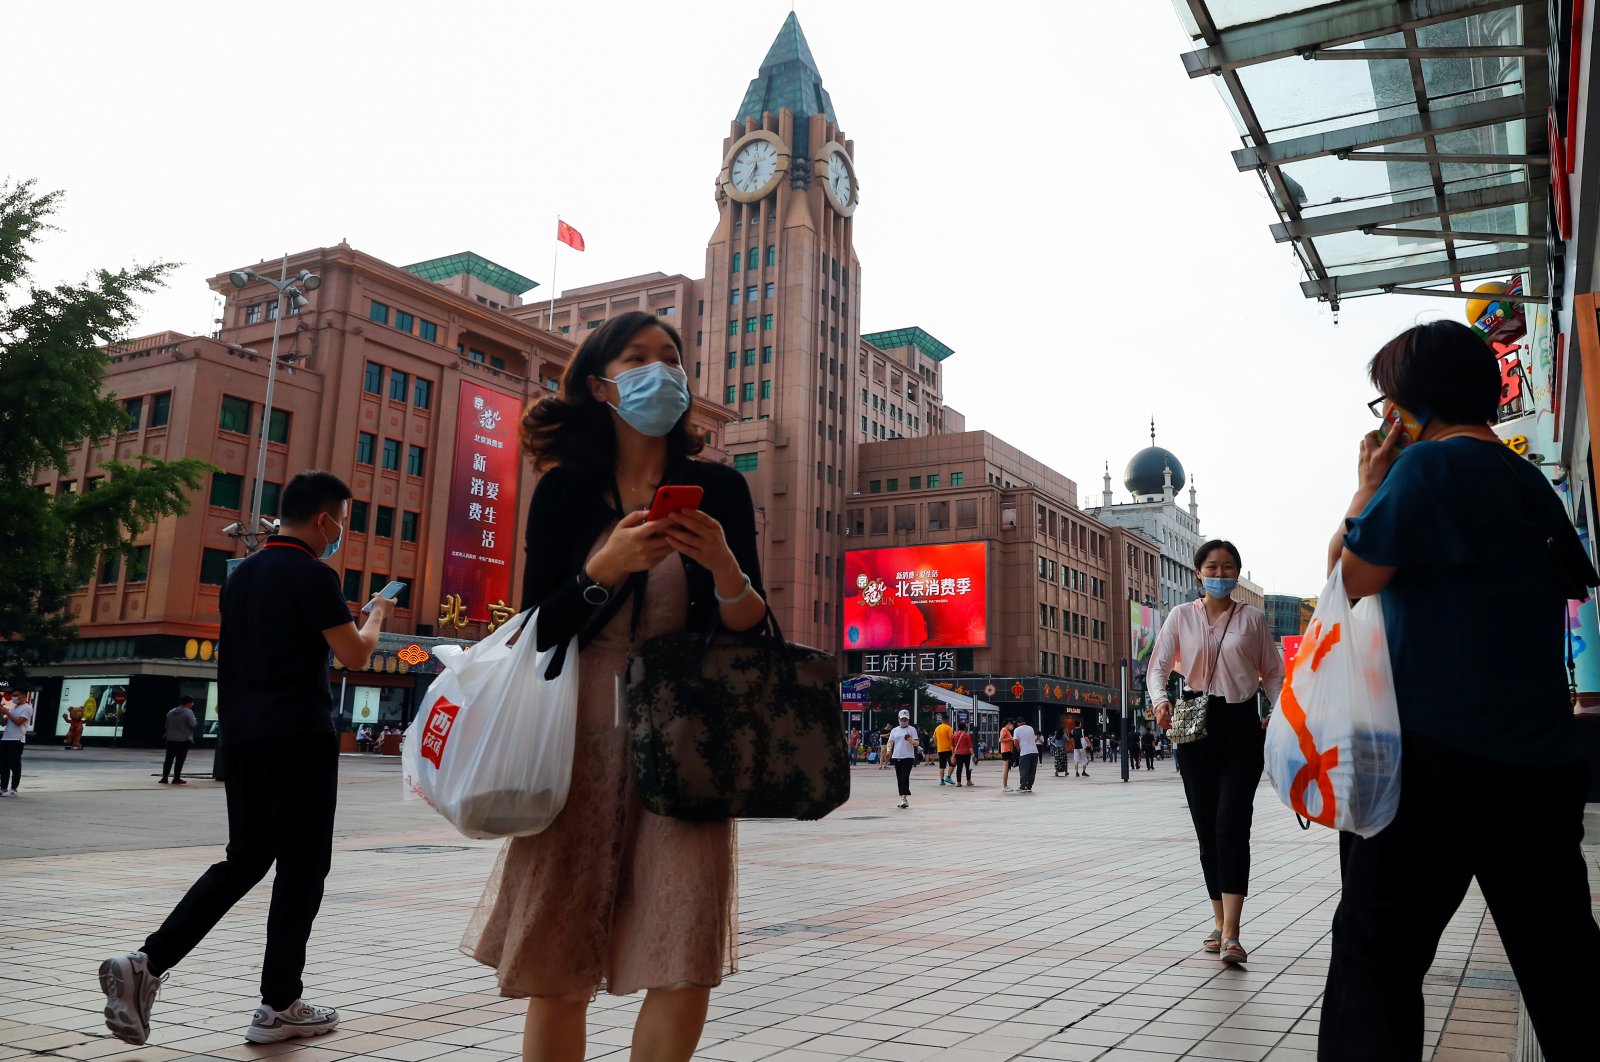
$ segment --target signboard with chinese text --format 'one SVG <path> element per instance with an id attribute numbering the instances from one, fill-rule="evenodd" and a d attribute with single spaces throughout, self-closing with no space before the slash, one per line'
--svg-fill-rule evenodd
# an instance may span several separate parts
<path id="1" fill-rule="evenodd" d="M 76 709 L 81 709 L 84 725 L 84 735 L 91 737 L 115 737 L 126 723 L 127 695 L 130 678 L 126 676 L 105 678 L 70 678 L 63 681 L 60 697 L 60 712 L 65 715 Z M 60 725 L 60 732 L 64 733 L 68 722 L 63 720 Z M 42 710 L 35 699 L 36 714 Z M 175 701 L 167 707 L 177 706 Z"/>
<path id="2" fill-rule="evenodd" d="M 512 600 L 511 573 L 515 547 L 515 496 L 520 464 L 517 428 L 520 414 L 520 400 L 474 383 L 462 381 L 448 515 L 446 524 L 441 594 L 449 600 L 457 619 L 470 622 L 490 622 L 490 606 Z"/>
<path id="3" fill-rule="evenodd" d="M 987 542 L 960 543 L 848 551 L 845 558 L 844 647 L 849 650 L 912 649 L 928 646 L 958 648 L 987 646 Z"/>

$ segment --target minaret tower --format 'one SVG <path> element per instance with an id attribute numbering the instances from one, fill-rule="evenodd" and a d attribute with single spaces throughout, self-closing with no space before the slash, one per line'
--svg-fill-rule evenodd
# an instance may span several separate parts
<path id="1" fill-rule="evenodd" d="M 1102 505 L 1108 508 L 1114 504 L 1114 499 L 1111 476 L 1109 470 L 1109 461 L 1105 465 L 1104 483 L 1102 499 Z"/>
<path id="2" fill-rule="evenodd" d="M 770 604 L 787 634 L 798 643 L 838 649 L 846 498 L 853 480 L 853 449 L 859 327 L 860 267 L 853 246 L 853 218 L 859 199 L 852 144 L 839 129 L 833 106 L 796 16 L 789 14 L 732 119 L 713 192 L 720 216 L 707 248 L 703 344 L 695 353 L 703 368 L 696 384 L 703 395 L 738 411 L 726 437 L 754 461 L 745 471 L 755 504 L 765 515 L 764 576 Z"/>

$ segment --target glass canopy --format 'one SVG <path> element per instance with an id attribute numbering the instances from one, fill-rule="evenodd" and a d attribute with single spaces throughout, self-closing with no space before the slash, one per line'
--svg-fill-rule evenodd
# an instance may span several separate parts
<path id="1" fill-rule="evenodd" d="M 1530 298 L 1545 296 L 1549 180 L 1547 134 L 1549 29 L 1546 4 L 1488 0 L 1349 0 L 1319 4 L 1293 0 L 1174 0 L 1176 12 L 1197 48 L 1182 57 L 1191 77 L 1214 76 L 1239 133 L 1241 146 L 1231 154 L 1238 168 L 1259 175 L 1279 216 L 1272 238 L 1293 245 L 1307 273 L 1302 293 L 1337 306 L 1343 298 L 1394 292 L 1458 297 L 1477 280 L 1525 273 Z"/>

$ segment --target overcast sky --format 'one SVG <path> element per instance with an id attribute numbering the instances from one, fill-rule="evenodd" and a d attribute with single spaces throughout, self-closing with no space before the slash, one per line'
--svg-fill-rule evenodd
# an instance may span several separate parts
<path id="1" fill-rule="evenodd" d="M 796 7 L 845 134 L 854 140 L 863 206 L 856 212 L 863 332 L 917 324 L 956 350 L 946 364 L 946 397 L 974 429 L 988 430 L 1068 474 L 1097 505 L 1107 460 L 1121 501 L 1121 470 L 1157 420 L 1158 438 L 1198 481 L 1202 532 L 1235 540 L 1253 577 L 1271 592 L 1312 595 L 1322 588 L 1325 545 L 1354 488 L 1356 444 L 1371 424 L 1364 362 L 1385 339 L 1425 317 L 1459 316 L 1461 303 L 1393 296 L 1349 301 L 1336 324 L 1326 307 L 1301 297 L 1296 259 L 1266 231 L 1275 216 L 1257 178 L 1232 167 L 1237 136 L 1213 82 L 1188 80 L 1178 56 L 1190 47 L 1167 0 L 1111 3 L 803 0 Z M 0 72 L 8 134 L 0 175 L 66 191 L 59 227 L 38 253 L 37 279 L 54 283 L 98 268 L 159 259 L 183 263 L 167 289 L 146 300 L 139 331 L 210 331 L 210 274 L 341 239 L 397 265 L 470 249 L 548 285 L 557 213 L 585 234 L 587 253 L 562 253 L 560 289 L 656 270 L 700 276 L 716 215 L 712 193 L 727 125 L 790 7 L 789 0 L 376 3 L 292 5 L 57 2 L 7 5 L 8 57 Z"/>

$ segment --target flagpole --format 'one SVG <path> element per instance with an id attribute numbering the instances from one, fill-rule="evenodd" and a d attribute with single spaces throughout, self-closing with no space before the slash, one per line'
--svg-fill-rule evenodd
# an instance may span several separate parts
<path id="1" fill-rule="evenodd" d="M 553 312 L 556 293 L 556 273 L 558 264 L 560 240 L 559 236 L 561 220 L 558 213 L 558 236 L 553 249 L 552 275 L 549 308 L 547 312 L 547 332 L 556 332 L 553 316 Z"/>

